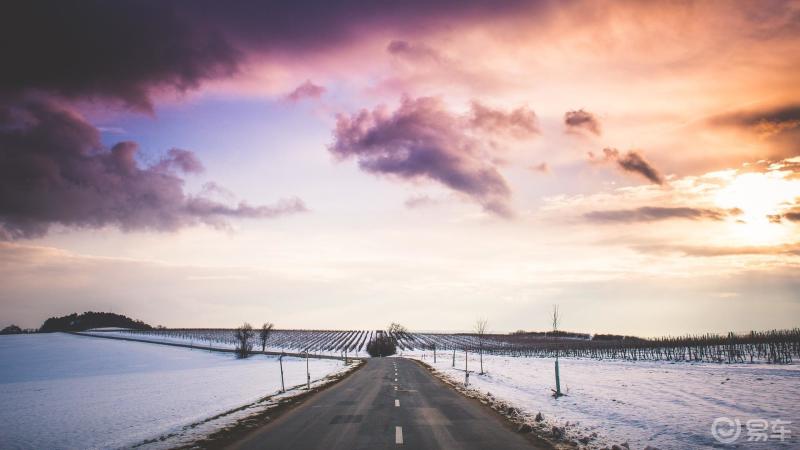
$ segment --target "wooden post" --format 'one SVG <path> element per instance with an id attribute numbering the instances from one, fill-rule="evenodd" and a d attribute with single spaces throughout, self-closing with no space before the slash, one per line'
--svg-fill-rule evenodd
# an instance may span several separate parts
<path id="1" fill-rule="evenodd" d="M 469 385 L 469 380 L 468 361 L 468 353 L 466 347 L 465 350 L 465 387 Z"/>
<path id="2" fill-rule="evenodd" d="M 560 390 L 560 383 L 559 364 L 558 357 L 556 357 L 555 364 L 555 372 L 556 388 L 555 397 L 557 398 L 563 395 Z"/>
<path id="3" fill-rule="evenodd" d="M 455 355 L 456 351 L 454 347 L 453 351 L 452 366 L 454 369 L 455 365 Z"/>
<path id="4" fill-rule="evenodd" d="M 483 369 L 482 354 L 482 350 L 483 350 L 482 346 L 483 346 L 481 341 L 480 350 L 480 374 L 482 374 L 484 373 Z"/>
<path id="5" fill-rule="evenodd" d="M 308 350 L 306 350 L 306 354 L 307 370 L 307 390 L 310 390 L 310 380 L 309 361 L 309 357 Z"/>
<path id="6" fill-rule="evenodd" d="M 281 383 L 282 389 L 281 387 L 281 392 L 285 392 L 284 377 L 284 375 L 282 365 L 282 359 L 284 355 L 282 353 L 281 356 L 279 358 L 280 369 L 281 375 Z"/>
<path id="7" fill-rule="evenodd" d="M 433 347 L 434 355 L 434 363 L 436 363 L 436 347 L 434 343 Z"/>

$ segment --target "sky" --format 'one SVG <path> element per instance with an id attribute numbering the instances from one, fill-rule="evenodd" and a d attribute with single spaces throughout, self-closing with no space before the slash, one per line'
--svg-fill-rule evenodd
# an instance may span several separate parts
<path id="1" fill-rule="evenodd" d="M 800 326 L 800 3 L 796 1 L 732 2 L 489 1 L 323 2 L 174 1 L 122 2 L 11 2 L 0 16 L 3 68 L 0 77 L 0 325 L 39 326 L 47 317 L 85 311 L 110 311 L 170 327 L 227 327 L 269 321 L 281 328 L 376 329 L 397 321 L 414 330 L 465 331 L 485 317 L 492 332 L 548 329 L 552 305 L 559 305 L 563 329 L 651 336 L 788 328 Z"/>

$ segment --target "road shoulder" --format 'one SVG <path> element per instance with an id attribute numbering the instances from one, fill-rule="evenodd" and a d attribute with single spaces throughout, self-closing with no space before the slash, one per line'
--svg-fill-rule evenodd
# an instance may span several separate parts
<path id="1" fill-rule="evenodd" d="M 481 407 L 491 411 L 509 431 L 522 435 L 537 448 L 558 450 L 567 449 L 574 449 L 579 447 L 578 443 L 570 440 L 558 438 L 559 431 L 545 428 L 543 424 L 537 423 L 529 423 L 521 418 L 513 406 L 505 402 L 498 400 L 475 389 L 465 387 L 462 383 L 456 381 L 421 361 L 411 358 L 406 359 L 413 361 L 425 370 L 435 379 L 446 387 L 455 391 Z"/>
<path id="2" fill-rule="evenodd" d="M 275 420 L 304 403 L 315 395 L 336 385 L 356 372 L 366 365 L 364 360 L 353 360 L 352 369 L 328 376 L 314 383 L 310 390 L 305 390 L 304 385 L 291 388 L 286 391 L 299 390 L 299 394 L 279 398 L 271 402 L 268 406 L 260 408 L 255 412 L 245 416 L 209 434 L 198 440 L 169 447 L 175 449 L 214 449 L 225 448 L 234 443 L 242 440 L 252 432 Z M 254 405 L 246 405 L 240 408 L 226 412 L 221 415 L 227 415 Z M 257 403 L 268 402 L 279 395 L 261 398 Z M 212 420 L 217 417 L 207 419 Z"/>

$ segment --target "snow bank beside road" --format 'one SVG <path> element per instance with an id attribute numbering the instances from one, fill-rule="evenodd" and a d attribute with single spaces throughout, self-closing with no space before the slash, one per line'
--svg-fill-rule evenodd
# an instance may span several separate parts
<path id="1" fill-rule="evenodd" d="M 583 359 L 561 359 L 561 385 L 567 396 L 555 399 L 550 395 L 554 385 L 553 359 L 488 356 L 484 357 L 485 374 L 470 373 L 470 385 L 484 394 L 490 392 L 494 397 L 518 408 L 531 419 L 540 411 L 549 424 L 564 427 L 573 438 L 586 438 L 589 447 L 601 447 L 628 442 L 631 448 L 655 447 L 660 449 L 719 448 L 710 431 L 712 422 L 718 417 L 739 418 L 743 424 L 749 419 L 782 420 L 790 421 L 791 436 L 783 442 L 773 439 L 763 442 L 747 442 L 746 431 L 737 442 L 743 448 L 798 448 L 800 444 L 800 368 L 796 365 L 742 365 L 647 362 L 603 361 Z M 413 355 L 455 382 L 464 382 L 464 355 L 457 353 L 456 368 L 452 368 L 452 354 L 440 352 L 435 365 L 431 353 Z M 469 370 L 479 371 L 478 355 L 470 355 Z"/>
<path id="2" fill-rule="evenodd" d="M 0 398 L 4 399 L 0 413 L 0 434 L 3 448 L 111 448 L 126 447 L 179 429 L 186 425 L 252 402 L 280 390 L 280 373 L 277 358 L 259 355 L 239 361 L 229 354 L 126 341 L 54 333 L 46 334 L 0 336 Z M 306 382 L 306 363 L 304 359 L 284 358 L 283 365 L 287 388 Z M 310 366 L 312 379 L 318 379 L 347 369 L 340 360 L 312 360 Z"/>

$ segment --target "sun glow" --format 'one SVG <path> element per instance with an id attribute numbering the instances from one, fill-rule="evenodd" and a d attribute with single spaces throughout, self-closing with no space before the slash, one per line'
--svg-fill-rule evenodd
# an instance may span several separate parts
<path id="1" fill-rule="evenodd" d="M 734 242 L 729 243 L 736 245 L 766 245 L 784 243 L 791 237 L 793 227 L 786 226 L 776 220 L 785 209 L 794 202 L 795 198 L 800 197 L 800 180 L 787 179 L 787 173 L 779 170 L 772 170 L 764 173 L 749 173 L 739 174 L 726 186 L 719 190 L 715 197 L 715 202 L 719 207 L 728 209 L 737 208 L 742 211 L 735 222 L 730 223 L 730 237 Z"/>

